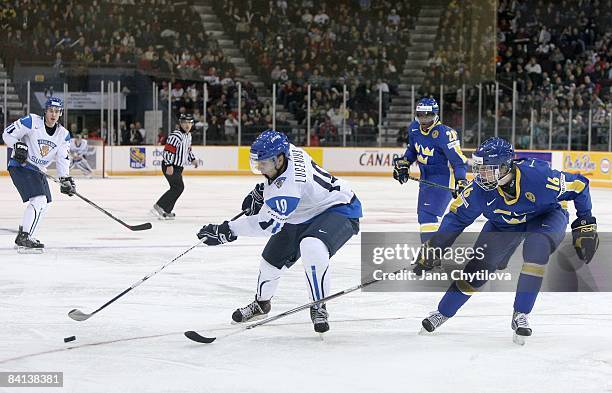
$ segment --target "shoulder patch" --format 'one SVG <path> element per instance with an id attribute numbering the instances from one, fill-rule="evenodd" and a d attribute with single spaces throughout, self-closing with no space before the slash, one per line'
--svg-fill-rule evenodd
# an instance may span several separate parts
<path id="1" fill-rule="evenodd" d="M 447 144 L 448 149 L 451 149 L 455 147 L 456 146 L 460 146 L 460 142 L 458 140 L 454 140 L 456 141 L 453 141 Z"/>
<path id="2" fill-rule="evenodd" d="M 277 188 L 281 188 L 283 184 L 286 179 L 286 177 L 280 177 L 276 179 L 273 184 L 277 186 Z"/>
<path id="3" fill-rule="evenodd" d="M 434 139 L 438 137 L 439 135 L 439 134 L 438 130 L 433 130 L 432 134 L 432 138 L 434 138 Z"/>
<path id="4" fill-rule="evenodd" d="M 32 120 L 31 115 L 29 115 L 24 117 L 19 120 L 22 125 L 26 127 L 31 129 L 32 127 Z"/>

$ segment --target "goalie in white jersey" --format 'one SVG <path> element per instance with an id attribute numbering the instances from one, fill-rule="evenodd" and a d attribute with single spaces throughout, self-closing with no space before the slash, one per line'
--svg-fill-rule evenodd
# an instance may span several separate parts
<path id="1" fill-rule="evenodd" d="M 69 151 L 71 158 L 70 168 L 71 170 L 75 167 L 81 170 L 85 176 L 90 177 L 93 172 L 93 170 L 87 160 L 87 157 L 89 153 L 89 148 L 87 140 L 82 138 L 81 134 L 76 134 L 70 143 Z"/>
<path id="2" fill-rule="evenodd" d="M 319 300 L 331 294 L 328 270 L 330 259 L 349 239 L 359 231 L 359 219 L 362 215 L 361 203 L 347 182 L 333 176 L 317 165 L 305 151 L 289 143 L 285 135 L 273 130 L 268 130 L 259 135 L 250 148 L 251 168 L 266 177 L 266 182 L 257 185 L 244 200 L 243 209 L 248 211 L 247 215 L 230 222 L 226 221 L 220 225 L 208 224 L 201 229 L 197 236 L 208 245 L 213 246 L 236 240 L 238 236 L 271 236 L 262 254 L 255 298 L 252 303 L 235 311 L 232 316 L 234 322 L 245 322 L 266 317 L 271 308 L 270 301 L 277 289 L 282 272 L 291 266 L 301 257 L 305 271 L 311 300 Z M 310 312 L 315 331 L 322 333 L 329 329 L 328 316 L 325 304 L 320 304 L 311 308 Z"/>
<path id="3" fill-rule="evenodd" d="M 46 169 L 52 162 L 56 163 L 57 172 L 61 182 L 60 192 L 71 196 L 76 191 L 74 182 L 69 175 L 69 155 L 70 133 L 57 122 L 63 113 L 63 103 L 61 99 L 52 96 L 46 101 L 45 106 L 44 118 L 34 113 L 19 119 L 4 129 L 3 138 L 9 148 L 8 172 L 24 203 L 28 203 L 15 243 L 19 252 L 40 252 L 44 251 L 44 245 L 34 238 L 37 229 L 47 208 L 47 204 L 51 202 L 51 195 L 48 183 L 44 173 Z"/>

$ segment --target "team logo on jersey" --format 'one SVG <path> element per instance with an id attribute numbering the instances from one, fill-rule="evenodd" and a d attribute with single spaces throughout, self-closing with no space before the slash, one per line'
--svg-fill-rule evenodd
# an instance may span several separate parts
<path id="1" fill-rule="evenodd" d="M 52 149 L 56 147 L 58 145 L 48 140 L 40 139 L 38 140 L 39 150 L 42 157 L 46 157 Z"/>
<path id="2" fill-rule="evenodd" d="M 530 192 L 526 192 L 525 195 L 526 198 L 534 204 L 536 199 L 534 194 Z"/>
<path id="3" fill-rule="evenodd" d="M 415 143 L 415 149 L 417 152 L 418 153 L 425 156 L 433 156 L 435 148 L 430 148 L 426 146 L 419 145 L 418 143 Z"/>
<path id="4" fill-rule="evenodd" d="M 524 223 L 526 223 L 526 215 L 525 215 L 520 218 L 514 218 L 508 219 L 503 216 L 502 217 L 503 220 L 507 223 L 512 225 L 516 225 Z"/>
<path id="5" fill-rule="evenodd" d="M 435 148 L 428 148 L 430 147 L 420 145 L 417 143 L 415 143 L 415 150 L 418 152 L 417 159 L 421 164 L 427 165 L 428 159 L 429 157 L 433 156 Z"/>
<path id="6" fill-rule="evenodd" d="M 283 184 L 286 179 L 286 177 L 280 177 L 274 181 L 274 183 L 279 189 L 281 188 Z"/>
<path id="7" fill-rule="evenodd" d="M 432 133 L 432 138 L 434 138 L 434 139 L 438 137 L 439 133 L 438 130 L 434 130 Z"/>
<path id="8" fill-rule="evenodd" d="M 142 169 L 146 167 L 146 151 L 144 147 L 130 147 L 130 167 L 137 169 Z"/>

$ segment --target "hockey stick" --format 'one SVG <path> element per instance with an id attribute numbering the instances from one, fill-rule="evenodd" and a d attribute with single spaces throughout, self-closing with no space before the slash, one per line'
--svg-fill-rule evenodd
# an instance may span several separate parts
<path id="1" fill-rule="evenodd" d="M 341 291 L 315 301 L 310 302 L 273 316 L 241 327 L 237 330 L 227 335 L 232 335 L 261 326 L 309 308 L 318 304 L 323 303 L 369 286 L 380 281 L 380 280 L 372 279 L 353 287 Z M 218 337 L 210 337 L 201 335 L 194 331 L 186 331 L 184 334 L 187 338 L 193 341 L 206 344 L 214 342 Z M 404 267 L 392 273 L 394 275 L 408 269 Z"/>
<path id="2" fill-rule="evenodd" d="M 201 244 L 204 238 L 168 262 L 163 265 L 155 271 L 144 277 L 122 292 L 91 313 L 85 313 L 78 309 L 71 310 L 68 314 L 70 318 L 76 321 L 85 321 L 123 296 L 133 289 L 135 288 L 164 269 L 171 264 Z M 248 212 L 248 210 L 244 210 L 230 220 L 232 221 L 240 217 Z"/>
<path id="3" fill-rule="evenodd" d="M 455 189 L 433 182 L 414 177 L 409 175 L 408 178 L 411 180 L 416 181 L 423 184 L 434 187 L 446 190 L 453 192 L 455 192 Z"/>
<path id="4" fill-rule="evenodd" d="M 152 228 L 152 223 L 147 223 L 136 225 L 130 225 L 126 223 L 120 219 L 114 216 L 106 210 L 96 204 L 87 198 L 75 191 L 74 194 L 87 203 L 121 224 L 127 228 L 133 231 L 138 231 L 147 230 Z M 62 184 L 58 179 L 48 174 L 41 171 L 37 171 L 44 175 L 48 178 L 59 184 Z"/>

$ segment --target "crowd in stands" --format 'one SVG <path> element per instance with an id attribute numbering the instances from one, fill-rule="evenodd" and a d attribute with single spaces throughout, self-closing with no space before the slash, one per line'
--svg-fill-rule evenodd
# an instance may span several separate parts
<path id="1" fill-rule="evenodd" d="M 418 6 L 409 6 L 403 1 L 390 1 L 378 2 L 367 0 L 334 3 L 326 1 L 302 0 L 289 3 L 285 0 L 232 0 L 215 3 L 216 11 L 234 33 L 235 41 L 240 43 L 240 49 L 257 73 L 265 78 L 268 84 L 277 83 L 278 102 L 293 115 L 299 124 L 303 124 L 307 108 L 307 85 L 311 85 L 312 109 L 315 134 L 311 143 L 337 143 L 342 137 L 338 132 L 342 116 L 346 118 L 349 132 L 354 133 L 359 124 L 373 124 L 378 121 L 378 102 L 379 88 L 383 88 L 384 112 L 388 109 L 390 95 L 397 94 L 400 72 L 406 58 L 406 46 L 401 44 L 409 41 L 409 29 L 413 26 L 418 10 Z M 347 88 L 348 103 L 345 111 L 342 107 L 344 84 Z"/>
<path id="2" fill-rule="evenodd" d="M 199 17 L 190 6 L 191 1 L 145 0 L 0 0 L 0 37 L 5 57 L 20 61 L 52 63 L 60 76 L 69 65 L 88 66 L 133 66 L 147 72 L 193 79 L 199 78 L 213 66 L 222 74 L 235 72 L 233 66 L 225 57 L 215 40 L 211 40 L 203 31 Z"/>
<path id="3" fill-rule="evenodd" d="M 541 146 L 548 143 L 549 122 L 551 111 L 554 125 L 552 139 L 566 144 L 570 120 L 572 124 L 573 139 L 579 139 L 580 148 L 585 146 L 588 119 L 588 111 L 592 110 L 592 124 L 596 130 L 605 124 L 605 133 L 595 133 L 593 143 L 607 142 L 608 134 L 607 119 L 601 114 L 611 102 L 612 74 L 612 32 L 609 28 L 612 22 L 612 0 L 563 0 L 558 4 L 539 1 L 502 1 L 499 10 L 497 81 L 507 84 L 517 80 L 519 95 L 519 107 L 523 113 L 530 108 L 536 109 L 533 134 L 537 144 Z M 508 118 L 508 110 L 499 114 Z"/>
<path id="4" fill-rule="evenodd" d="M 511 126 L 513 82 L 517 82 L 517 147 L 547 147 L 552 118 L 552 140 L 566 146 L 570 122 L 574 138 L 584 143 L 590 109 L 594 143 L 607 144 L 611 108 L 612 70 L 612 0 L 562 0 L 553 3 L 540 0 L 499 0 L 471 1 L 449 0 L 441 17 L 436 45 L 425 69 L 426 77 L 417 94 L 438 97 L 440 83 L 445 84 L 444 121 L 458 130 L 464 121 L 463 140 L 473 144 L 478 123 L 487 135 L 495 124 L 507 133 Z M 401 0 L 332 2 L 324 0 L 231 0 L 211 2 L 216 13 L 257 75 L 265 82 L 267 91 L 274 82 L 280 114 L 275 124 L 281 129 L 305 129 L 308 85 L 311 89 L 311 141 L 300 140 L 314 145 L 340 143 L 344 129 L 350 138 L 373 141 L 377 133 L 379 92 L 382 91 L 383 122 L 391 101 L 398 92 L 399 78 L 409 50 L 410 34 L 420 7 Z M 242 123 L 243 134 L 272 126 L 272 103 L 248 81 L 243 80 L 213 38 L 204 31 L 199 16 L 192 10 L 193 1 L 151 0 L 0 0 L 0 54 L 7 60 L 51 63 L 61 77 L 67 66 L 132 66 L 152 75 L 161 84 L 160 107 L 166 108 L 171 98 L 173 113 L 193 112 L 208 141 L 236 142 L 238 121 Z M 474 84 L 483 82 L 483 117 L 477 120 L 478 91 Z M 491 82 L 496 79 L 500 86 L 499 111 L 494 114 L 495 90 Z M 238 119 L 238 81 L 242 83 L 241 118 Z M 203 113 L 203 82 L 207 83 L 207 110 Z M 135 133 L 125 131 L 123 140 L 139 139 Z M 490 22 L 497 9 L 497 32 Z M 469 86 L 463 103 L 462 84 Z M 298 123 L 291 126 L 283 111 Z M 468 119 L 460 116 L 465 106 Z"/>
<path id="5" fill-rule="evenodd" d="M 573 148 L 586 148 L 589 109 L 592 113 L 593 143 L 604 145 L 607 149 L 612 83 L 612 33 L 609 28 L 612 23 L 612 0 L 562 0 L 558 2 L 545 2 L 541 0 L 500 0 L 497 7 L 496 62 L 496 79 L 500 86 L 499 109 L 497 116 L 498 128 L 507 134 L 511 128 L 513 82 L 517 82 L 517 146 L 527 148 L 532 142 L 534 147 L 547 148 L 552 122 L 552 139 L 557 148 L 565 148 L 571 120 Z M 420 92 L 426 94 L 437 94 L 440 83 L 444 83 L 447 93 L 444 98 L 448 108 L 461 110 L 461 96 L 457 91 L 463 81 L 470 81 L 470 72 L 479 69 L 479 76 L 488 74 L 487 68 L 471 68 L 468 59 L 469 51 L 449 51 L 447 43 L 452 43 L 458 32 L 482 31 L 482 19 L 475 18 L 470 4 L 460 4 L 454 0 L 442 18 L 437 48 L 429 61 L 427 78 Z M 489 84 L 483 87 L 485 105 L 480 127 L 491 132 L 495 123 L 493 86 Z M 477 61 L 489 47 L 488 32 L 483 36 L 471 34 L 471 43 L 482 42 L 482 49 L 473 53 Z M 468 86 L 466 106 L 474 112 L 477 107 L 478 94 L 474 86 Z M 474 143 L 477 124 L 466 124 L 465 141 Z M 533 141 L 528 137 L 533 128 Z M 471 21 L 472 25 L 466 25 L 466 19 Z M 462 119 L 455 117 L 455 124 Z"/>
<path id="6" fill-rule="evenodd" d="M 237 142 L 238 132 L 238 84 L 227 75 L 224 79 L 212 78 L 210 73 L 206 79 L 206 94 L 204 90 L 204 84 L 191 81 L 180 81 L 169 84 L 167 80 L 159 81 L 160 88 L 159 99 L 161 110 L 167 108 L 169 96 L 171 100 L 172 113 L 177 116 L 181 113 L 193 113 L 195 120 L 195 143 L 203 142 L 205 130 L 207 144 L 231 144 Z M 242 97 L 240 101 L 242 129 L 246 140 L 254 134 L 272 126 L 272 104 L 269 100 L 265 101 L 260 100 L 256 89 L 253 84 L 244 80 L 241 84 Z M 206 96 L 206 113 L 204 117 L 204 100 Z M 282 124 L 282 118 L 277 120 L 277 124 Z"/>

